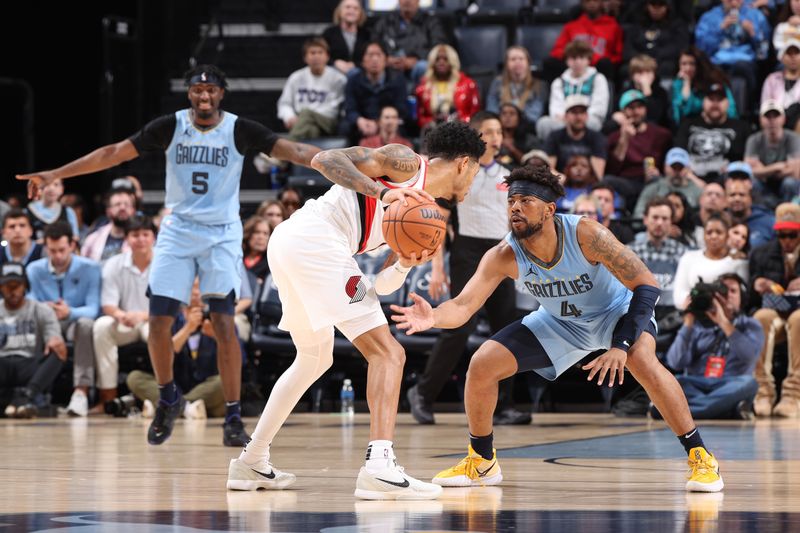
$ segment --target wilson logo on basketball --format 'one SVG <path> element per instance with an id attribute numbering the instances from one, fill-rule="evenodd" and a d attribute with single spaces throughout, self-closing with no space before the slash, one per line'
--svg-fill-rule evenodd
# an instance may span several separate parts
<path id="1" fill-rule="evenodd" d="M 438 220 L 445 221 L 445 219 L 441 212 L 437 209 L 421 209 L 420 212 L 422 219 L 433 219 Z"/>
<path id="2" fill-rule="evenodd" d="M 345 287 L 345 291 L 348 297 L 350 297 L 350 304 L 356 303 L 362 301 L 366 295 L 367 289 L 365 283 L 361 280 L 361 276 L 353 276 L 348 279 Z"/>

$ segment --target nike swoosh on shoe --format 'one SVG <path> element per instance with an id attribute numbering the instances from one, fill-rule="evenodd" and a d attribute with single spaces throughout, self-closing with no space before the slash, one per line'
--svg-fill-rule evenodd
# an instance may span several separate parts
<path id="1" fill-rule="evenodd" d="M 479 477 L 483 477 L 492 469 L 496 462 L 497 461 L 493 461 L 491 465 L 483 471 L 480 471 L 477 467 L 476 469 L 477 474 L 478 472 Z"/>
<path id="2" fill-rule="evenodd" d="M 376 479 L 385 483 L 402 488 L 406 488 L 410 486 L 409 480 L 405 479 L 404 478 L 402 482 L 395 482 L 376 477 L 375 479 Z"/>
<path id="3" fill-rule="evenodd" d="M 268 479 L 273 479 L 276 477 L 274 471 L 273 471 L 268 474 L 252 469 L 253 471 L 262 476 Z"/>

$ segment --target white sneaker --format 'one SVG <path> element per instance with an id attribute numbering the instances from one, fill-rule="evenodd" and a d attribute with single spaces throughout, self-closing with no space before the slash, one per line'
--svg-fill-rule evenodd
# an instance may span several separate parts
<path id="1" fill-rule="evenodd" d="M 207 414 L 206 407 L 203 399 L 199 399 L 192 402 L 187 402 L 184 411 L 183 416 L 187 419 L 207 419 Z"/>
<path id="2" fill-rule="evenodd" d="M 429 500 L 438 498 L 442 492 L 441 486 L 418 480 L 404 473 L 404 469 L 392 461 L 390 466 L 376 473 L 370 473 L 364 466 L 360 470 L 354 495 L 358 498 L 369 500 Z"/>
<path id="3" fill-rule="evenodd" d="M 5 408 L 4 413 L 7 418 L 13 418 L 16 412 L 16 406 L 12 404 L 8 404 Z"/>
<path id="4" fill-rule="evenodd" d="M 148 399 L 144 399 L 143 404 L 142 412 L 141 414 L 142 418 L 151 419 L 154 417 L 155 411 L 155 407 L 153 403 Z"/>
<path id="5" fill-rule="evenodd" d="M 86 417 L 88 414 L 88 399 L 85 393 L 79 389 L 75 389 L 72 395 L 66 411 L 69 416 L 76 417 Z"/>
<path id="6" fill-rule="evenodd" d="M 294 474 L 282 472 L 278 470 L 268 462 L 263 461 L 250 466 L 240 459 L 231 459 L 229 466 L 227 485 L 227 490 L 236 490 L 251 491 L 261 489 L 283 489 L 288 487 L 296 481 L 296 477 Z"/>

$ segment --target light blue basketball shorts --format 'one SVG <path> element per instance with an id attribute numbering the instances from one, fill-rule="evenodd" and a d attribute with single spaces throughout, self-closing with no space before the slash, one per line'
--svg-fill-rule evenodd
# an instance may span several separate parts
<path id="1" fill-rule="evenodd" d="M 193 280 L 198 275 L 200 280 L 200 291 L 204 299 L 211 298 L 224 298 L 233 290 L 238 301 L 241 284 L 242 245 L 243 231 L 241 222 L 208 225 L 186 220 L 172 214 L 163 219 L 157 239 L 149 280 L 150 293 L 170 298 L 189 304 Z"/>

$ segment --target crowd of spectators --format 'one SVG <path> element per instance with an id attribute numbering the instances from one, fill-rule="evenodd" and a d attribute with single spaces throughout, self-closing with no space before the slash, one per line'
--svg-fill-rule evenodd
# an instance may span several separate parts
<path id="1" fill-rule="evenodd" d="M 777 3 L 724 0 L 701 13 L 669 0 L 645 0 L 625 6 L 599 0 L 582 0 L 575 19 L 565 24 L 540 70 L 533 67 L 529 49 L 510 45 L 492 79 L 476 81 L 463 66 L 456 45 L 435 14 L 419 9 L 419 0 L 399 0 L 397 10 L 369 20 L 359 0 L 341 0 L 334 13 L 332 26 L 304 43 L 301 53 L 305 67 L 289 75 L 275 111 L 293 140 L 342 135 L 350 144 L 374 147 L 396 142 L 415 147 L 424 131 L 446 121 L 467 121 L 480 110 L 497 114 L 503 131 L 496 161 L 509 168 L 546 162 L 561 175 L 567 194 L 557 205 L 558 211 L 594 218 L 636 251 L 658 277 L 664 293 L 656 318 L 683 316 L 670 324 L 678 340 L 661 356 L 677 372 L 696 377 L 682 382 L 702 413 L 715 412 L 714 416 L 745 416 L 752 401 L 757 415 L 797 416 L 800 412 L 800 347 L 791 332 L 800 292 L 800 135 L 800 2 Z M 14 391 L 19 412 L 26 416 L 58 366 L 48 353 L 61 360 L 59 343 L 67 340 L 73 351 L 73 395 L 68 408 L 72 415 L 86 415 L 88 391 L 97 386 L 101 401 L 115 398 L 118 382 L 117 347 L 147 339 L 147 308 L 140 290 L 147 275 L 160 214 L 152 220 L 141 214 L 141 194 L 133 178 L 108 192 L 103 216 L 87 225 L 82 201 L 56 181 L 44 189 L 41 199 L 24 206 L 1 205 L 3 237 L 0 263 L 11 265 L 2 278 L 6 315 L 26 317 L 5 321 L 3 339 L 19 338 L 20 349 L 0 358 L 4 363 L 16 358 L 34 358 L 25 383 L 2 381 L 0 387 Z M 271 232 L 305 202 L 301 190 L 285 188 L 277 201 L 266 201 L 245 224 L 243 253 L 251 299 L 269 275 L 266 253 Z M 732 376 L 755 376 L 756 386 L 742 378 L 734 404 L 715 410 L 707 405 L 728 388 L 704 382 Z M 773 351 L 786 339 L 789 374 L 778 389 L 772 374 Z M 692 305 L 698 283 L 716 287 L 711 307 L 701 313 Z M 180 327 L 202 335 L 202 323 L 190 306 Z M 741 360 L 733 352 L 745 345 L 739 334 L 747 338 L 748 354 L 759 352 L 758 360 Z M 243 306 L 237 324 L 244 342 L 250 332 Z M 176 353 L 195 341 L 175 342 Z"/>

